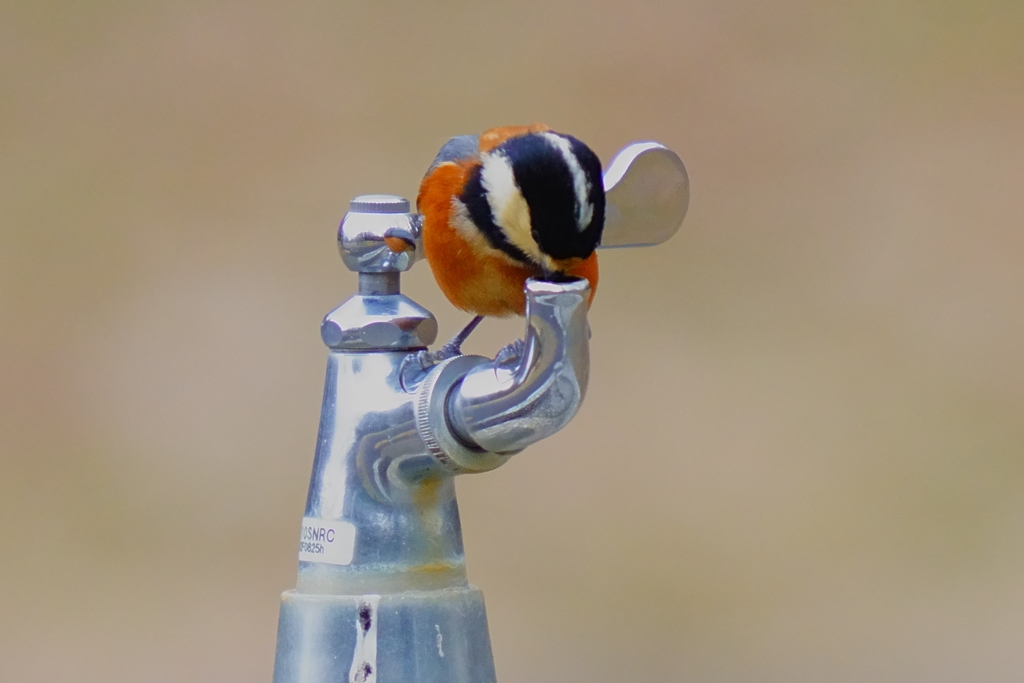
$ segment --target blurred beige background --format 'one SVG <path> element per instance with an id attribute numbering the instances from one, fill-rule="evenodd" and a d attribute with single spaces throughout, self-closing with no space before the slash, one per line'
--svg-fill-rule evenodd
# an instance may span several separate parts
<path id="1" fill-rule="evenodd" d="M 315 441 L 325 360 L 318 321 L 354 289 L 334 247 L 334 232 L 351 196 L 369 191 L 414 195 L 420 176 L 448 136 L 539 120 L 588 141 L 605 160 L 629 140 L 656 139 L 676 149 L 690 170 L 693 202 L 682 232 L 660 249 L 603 253 L 601 290 L 593 309 L 593 373 L 588 401 L 570 427 L 495 473 L 458 481 L 471 579 L 485 590 L 500 681 L 905 682 L 1024 680 L 1024 8 L 1020 0 L 838 3 L 791 2 L 467 3 L 8 2 L 0 9 L 0 680 L 5 682 L 270 681 L 280 592 L 294 585 L 297 537 Z M 405 291 L 438 314 L 444 336 L 463 323 L 421 266 L 405 279 Z M 467 349 L 490 354 L 520 333 L 520 321 L 486 323 Z"/>

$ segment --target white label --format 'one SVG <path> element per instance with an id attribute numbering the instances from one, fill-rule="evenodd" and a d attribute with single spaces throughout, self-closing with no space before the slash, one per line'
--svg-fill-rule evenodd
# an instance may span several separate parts
<path id="1" fill-rule="evenodd" d="M 349 565 L 353 558 L 356 531 L 354 525 L 345 521 L 330 521 L 304 517 L 300 538 L 299 561 Z"/>

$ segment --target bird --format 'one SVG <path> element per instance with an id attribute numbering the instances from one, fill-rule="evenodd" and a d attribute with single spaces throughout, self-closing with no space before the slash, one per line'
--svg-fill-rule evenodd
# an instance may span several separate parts
<path id="1" fill-rule="evenodd" d="M 600 243 L 605 217 L 605 199 L 600 158 L 585 144 L 571 135 L 555 132 L 543 124 L 495 127 L 477 135 L 455 136 L 442 147 L 421 182 L 417 198 L 417 210 L 423 215 L 422 238 L 424 254 L 440 289 L 454 306 L 476 317 L 435 355 L 435 360 L 459 354 L 461 345 L 484 317 L 525 316 L 525 284 L 528 277 L 559 281 L 582 277 L 590 281 L 590 304 L 597 289 L 599 275 L 596 248 Z"/>

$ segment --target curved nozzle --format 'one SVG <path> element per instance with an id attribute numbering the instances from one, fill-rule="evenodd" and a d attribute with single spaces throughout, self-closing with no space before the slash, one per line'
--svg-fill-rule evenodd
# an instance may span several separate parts
<path id="1" fill-rule="evenodd" d="M 459 357 L 437 368 L 435 376 L 426 378 L 418 405 L 418 419 L 424 440 L 437 458 L 456 471 L 486 471 L 501 464 L 511 455 L 561 429 L 573 418 L 583 400 L 589 379 L 589 327 L 587 319 L 590 284 L 583 279 L 557 283 L 531 279 L 526 286 L 527 330 L 523 352 L 517 361 L 505 362 L 470 356 Z"/>

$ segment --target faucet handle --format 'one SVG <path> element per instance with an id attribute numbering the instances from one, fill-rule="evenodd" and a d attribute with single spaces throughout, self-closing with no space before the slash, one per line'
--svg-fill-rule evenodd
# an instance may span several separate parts
<path id="1" fill-rule="evenodd" d="M 689 201 L 689 180 L 684 164 L 676 153 L 658 142 L 637 142 L 624 147 L 609 164 L 603 176 L 606 196 L 606 215 L 601 248 L 651 246 L 665 242 L 676 233 L 686 214 Z"/>
<path id="2" fill-rule="evenodd" d="M 338 232 L 338 246 L 344 263 L 350 270 L 362 273 L 399 273 L 409 270 L 422 255 L 422 243 L 420 233 L 422 218 L 419 214 L 411 213 L 409 200 L 393 195 L 378 194 L 358 196 L 350 202 L 350 209 L 341 222 Z"/>

